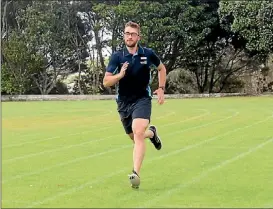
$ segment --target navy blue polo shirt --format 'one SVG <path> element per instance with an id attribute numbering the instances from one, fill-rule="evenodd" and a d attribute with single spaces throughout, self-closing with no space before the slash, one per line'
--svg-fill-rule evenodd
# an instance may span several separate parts
<path id="1" fill-rule="evenodd" d="M 161 61 L 158 56 L 154 53 L 152 49 L 142 47 L 138 44 L 138 49 L 135 55 L 129 53 L 126 47 L 121 50 L 114 52 L 111 57 L 108 65 L 106 71 L 115 74 L 119 73 L 121 68 L 123 64 L 128 60 L 129 64 L 124 77 L 119 81 L 118 86 L 118 92 L 117 99 L 124 101 L 130 101 L 135 100 L 142 97 L 151 97 L 152 95 L 150 87 L 151 75 L 151 65 L 158 67 Z"/>

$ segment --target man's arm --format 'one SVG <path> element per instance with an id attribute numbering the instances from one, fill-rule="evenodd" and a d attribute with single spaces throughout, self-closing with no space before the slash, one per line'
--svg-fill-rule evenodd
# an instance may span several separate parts
<path id="1" fill-rule="evenodd" d="M 121 78 L 121 77 L 120 73 L 119 73 L 115 75 L 112 74 L 114 73 L 106 72 L 103 80 L 103 84 L 105 87 L 109 87 L 115 85 Z"/>
<path id="2" fill-rule="evenodd" d="M 159 84 L 158 89 L 154 91 L 154 94 L 157 94 L 158 98 L 158 102 L 159 104 L 163 104 L 164 102 L 164 95 L 166 80 L 166 69 L 164 65 L 156 54 L 152 51 L 151 60 L 154 65 L 157 66 L 158 74 L 158 80 Z"/>
<path id="3" fill-rule="evenodd" d="M 114 53 L 111 57 L 109 63 L 107 67 L 106 72 L 103 79 L 103 84 L 105 87 L 109 87 L 115 85 L 118 81 L 124 77 L 126 69 L 127 69 L 128 65 L 128 62 L 124 63 L 119 73 L 117 74 L 114 73 L 118 71 L 117 70 L 119 66 L 119 61 L 118 57 L 116 53 Z"/>
<path id="4" fill-rule="evenodd" d="M 160 59 L 152 49 L 151 52 L 151 61 L 156 67 L 157 65 L 158 74 L 159 86 L 157 87 L 161 87 L 161 88 L 164 92 L 165 88 L 166 80 L 166 70 L 165 66 L 161 61 Z"/>
<path id="5" fill-rule="evenodd" d="M 125 62 L 122 67 L 119 73 L 115 75 L 113 73 L 107 72 L 106 72 L 103 80 L 103 84 L 105 87 L 109 87 L 114 85 L 121 79 L 125 76 L 126 70 L 129 64 L 128 62 Z"/>
<path id="6" fill-rule="evenodd" d="M 163 92 L 165 90 L 166 78 L 166 69 L 163 63 L 161 61 L 158 67 L 157 66 L 158 72 L 158 78 L 159 84 L 159 88 L 162 88 Z"/>

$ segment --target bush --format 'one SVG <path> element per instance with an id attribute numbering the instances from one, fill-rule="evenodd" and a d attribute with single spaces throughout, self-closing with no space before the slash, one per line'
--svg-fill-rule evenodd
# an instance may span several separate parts
<path id="1" fill-rule="evenodd" d="M 172 71 L 167 75 L 167 84 L 166 89 L 167 87 L 167 93 L 172 94 L 190 94 L 199 92 L 197 90 L 197 89 L 194 75 L 189 71 L 182 69 L 176 69 Z"/>
<path id="2" fill-rule="evenodd" d="M 55 87 L 53 88 L 49 94 L 61 94 L 59 95 L 69 94 L 68 89 L 66 84 L 59 80 L 58 80 Z"/>

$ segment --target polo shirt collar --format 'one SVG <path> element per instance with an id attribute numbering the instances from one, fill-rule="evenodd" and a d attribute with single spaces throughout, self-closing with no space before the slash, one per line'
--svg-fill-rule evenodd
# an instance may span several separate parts
<path id="1" fill-rule="evenodd" d="M 136 55 L 142 54 L 143 55 L 144 54 L 144 50 L 142 46 L 138 44 L 138 49 Z M 129 56 L 130 54 L 126 46 L 125 45 L 123 52 L 124 52 L 124 56 Z"/>

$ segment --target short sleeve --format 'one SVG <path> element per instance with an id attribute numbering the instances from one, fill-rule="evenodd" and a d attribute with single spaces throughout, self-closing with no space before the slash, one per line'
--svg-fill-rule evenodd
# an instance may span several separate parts
<path id="1" fill-rule="evenodd" d="M 115 74 L 117 72 L 119 65 L 119 58 L 117 53 L 113 53 L 110 58 L 109 63 L 106 69 L 106 72 L 111 72 L 109 73 Z"/>
<path id="2" fill-rule="evenodd" d="M 151 50 L 151 60 L 152 64 L 156 66 L 157 68 L 161 62 L 160 58 L 159 58 L 153 50 Z"/>

